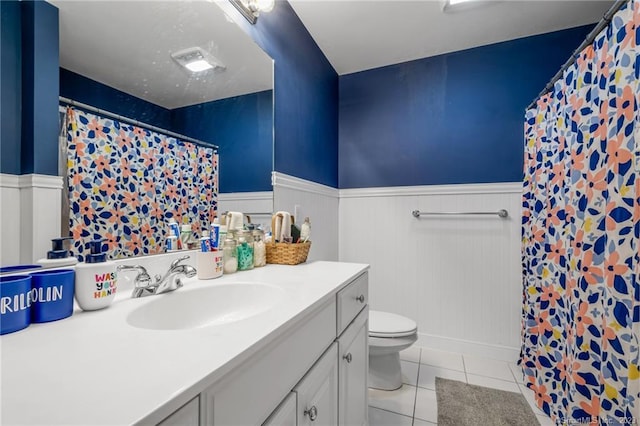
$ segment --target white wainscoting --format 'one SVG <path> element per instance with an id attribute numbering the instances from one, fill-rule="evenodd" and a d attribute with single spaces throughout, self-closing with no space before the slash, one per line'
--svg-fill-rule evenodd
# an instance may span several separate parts
<path id="1" fill-rule="evenodd" d="M 273 210 L 273 191 L 262 191 L 260 192 L 252 192 L 218 193 L 218 204 L 217 209 L 219 214 L 229 211 L 235 211 L 242 212 L 249 215 L 252 223 L 258 224 L 262 225 L 263 229 L 267 229 L 266 226 L 270 227 L 270 223 Z"/>
<path id="2" fill-rule="evenodd" d="M 408 316 L 417 322 L 421 344 L 443 350 L 459 351 L 497 357 L 513 361 L 517 358 L 520 342 L 521 293 L 520 250 L 521 183 L 484 184 L 353 189 L 340 190 L 339 223 L 339 249 L 341 261 L 370 263 L 370 301 L 372 309 L 388 311 Z M 413 218 L 411 211 L 416 210 L 437 212 L 494 211 L 505 209 L 510 213 L 506 220 L 495 216 L 458 216 Z"/>
<path id="3" fill-rule="evenodd" d="M 312 247 L 309 254 L 308 261 L 322 260 L 335 261 L 339 260 L 338 245 L 338 215 L 339 193 L 337 189 L 277 172 L 272 172 L 272 183 L 274 191 L 274 211 L 288 211 L 295 215 L 295 222 L 300 225 L 306 216 L 310 218 Z"/>
<path id="4" fill-rule="evenodd" d="M 62 177 L 32 174 L 19 176 L 15 175 L 0 174 L 0 224 L 2 234 L 0 252 L 0 265 L 29 264 L 45 257 L 47 252 L 51 247 L 50 239 L 60 237 L 61 225 L 61 205 Z"/>
<path id="5" fill-rule="evenodd" d="M 5 266 L 20 264 L 20 227 L 21 223 L 20 206 L 20 195 L 19 176 L 14 175 L 0 174 L 0 265 Z"/>

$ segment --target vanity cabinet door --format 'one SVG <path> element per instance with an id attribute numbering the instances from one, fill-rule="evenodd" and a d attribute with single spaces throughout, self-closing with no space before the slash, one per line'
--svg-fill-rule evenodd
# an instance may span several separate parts
<path id="1" fill-rule="evenodd" d="M 193 399 L 159 423 L 158 426 L 199 426 L 199 397 L 196 397 Z"/>
<path id="2" fill-rule="evenodd" d="M 333 426 L 338 424 L 338 370 L 337 359 L 338 351 L 337 344 L 333 343 L 320 359 L 299 383 L 294 390 L 297 394 L 298 402 L 297 401 L 298 426 L 306 426 L 329 425 Z"/>
<path id="3" fill-rule="evenodd" d="M 291 392 L 274 412 L 269 417 L 262 426 L 297 426 L 297 415 L 296 394 L 295 392 Z"/>
<path id="4" fill-rule="evenodd" d="M 355 320 L 338 339 L 339 357 L 339 424 L 343 426 L 360 426 L 368 424 L 368 308 L 362 311 Z"/>

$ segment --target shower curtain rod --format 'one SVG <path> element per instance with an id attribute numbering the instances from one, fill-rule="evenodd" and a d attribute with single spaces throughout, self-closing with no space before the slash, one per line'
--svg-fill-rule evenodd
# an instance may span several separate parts
<path id="1" fill-rule="evenodd" d="M 581 51 L 588 45 L 592 43 L 600 32 L 610 23 L 612 18 L 615 14 L 628 0 L 616 0 L 609 10 L 605 13 L 600 21 L 588 35 L 579 47 L 573 51 L 570 58 L 566 61 L 558 72 L 554 75 L 550 81 L 531 103 L 527 106 L 526 111 L 534 107 L 538 99 L 551 90 L 557 80 L 561 78 L 565 70 L 574 63 Z"/>
<path id="2" fill-rule="evenodd" d="M 217 152 L 218 146 L 174 132 L 155 126 L 151 125 L 117 114 L 86 104 L 67 98 L 59 96 L 59 102 L 72 106 L 76 106 L 84 110 L 97 113 L 100 115 L 116 119 L 120 121 L 150 130 L 171 136 L 182 141 L 190 142 L 203 147 L 211 148 Z"/>

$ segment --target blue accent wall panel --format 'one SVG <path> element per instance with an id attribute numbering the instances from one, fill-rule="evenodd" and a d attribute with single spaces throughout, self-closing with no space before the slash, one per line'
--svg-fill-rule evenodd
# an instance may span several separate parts
<path id="1" fill-rule="evenodd" d="M 272 91 L 270 90 L 172 110 L 173 128 L 179 133 L 218 145 L 219 149 L 219 189 L 221 193 L 261 191 L 271 191 L 271 181 L 273 134 L 273 124 Z"/>
<path id="2" fill-rule="evenodd" d="M 274 147 L 274 170 L 333 187 L 337 187 L 338 181 L 338 78 L 337 74 L 287 1 L 277 0 L 273 11 L 261 14 L 255 26 L 242 19 L 237 23 L 275 60 L 274 109 L 275 140 Z"/>
<path id="3" fill-rule="evenodd" d="M 20 174 L 21 116 L 22 58 L 21 53 L 22 46 L 21 37 L 21 7 L 19 1 L 0 1 L 0 33 L 1 38 L 0 79 L 0 173 L 15 174 Z"/>
<path id="4" fill-rule="evenodd" d="M 134 119 L 144 123 L 171 130 L 171 110 L 162 107 L 131 95 L 66 69 L 60 69 L 60 95 L 125 117 Z"/>
<path id="5" fill-rule="evenodd" d="M 45 1 L 20 1 L 22 13 L 22 113 L 21 174 L 33 173 L 49 175 L 58 175 L 58 113 L 59 76 L 58 9 Z"/>
<path id="6" fill-rule="evenodd" d="M 520 181 L 522 177 L 523 147 L 523 115 L 525 109 L 585 38 L 593 26 L 581 27 L 525 38 L 340 76 L 339 116 L 339 188 L 501 182 Z"/>

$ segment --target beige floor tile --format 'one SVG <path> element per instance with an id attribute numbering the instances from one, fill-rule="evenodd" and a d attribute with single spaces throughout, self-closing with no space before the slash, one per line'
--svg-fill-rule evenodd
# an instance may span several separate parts
<path id="1" fill-rule="evenodd" d="M 415 418 L 435 423 L 437 422 L 437 407 L 436 392 L 433 390 L 421 388 L 417 388 L 415 411 Z"/>
<path id="2" fill-rule="evenodd" d="M 546 416 L 546 413 L 545 413 L 537 407 L 535 400 L 535 396 L 533 391 L 525 386 L 526 385 L 519 385 L 519 387 L 522 393 L 536 415 L 539 415 Z"/>
<path id="3" fill-rule="evenodd" d="M 517 384 L 513 381 L 506 381 L 490 377 L 481 376 L 472 374 L 467 374 L 467 379 L 469 384 L 513 392 L 520 393 L 520 389 Z"/>
<path id="4" fill-rule="evenodd" d="M 374 407 L 369 407 L 369 426 L 412 426 L 412 418 L 388 411 L 379 409 Z"/>
<path id="5" fill-rule="evenodd" d="M 423 364 L 421 363 L 418 380 L 418 386 L 424 388 L 435 390 L 435 378 L 437 377 L 464 382 L 467 382 L 465 373 L 460 371 L 447 369 Z"/>
<path id="6" fill-rule="evenodd" d="M 516 364 L 511 363 L 507 363 L 514 377 L 516 382 L 520 384 L 525 383 L 521 367 Z"/>
<path id="7" fill-rule="evenodd" d="M 416 391 L 417 387 L 404 384 L 400 389 L 393 391 L 385 391 L 373 389 L 369 389 L 369 405 L 373 407 L 412 417 L 414 410 Z"/>
<path id="8" fill-rule="evenodd" d="M 460 371 L 465 371 L 462 356 L 461 354 L 439 351 L 426 348 L 422 348 L 421 358 L 420 362 L 423 364 Z"/>
<path id="9" fill-rule="evenodd" d="M 536 416 L 541 426 L 556 426 L 554 422 L 547 416 L 538 414 Z"/>
<path id="10" fill-rule="evenodd" d="M 432 426 L 438 424 L 436 423 L 430 422 L 415 418 L 414 417 L 413 426 Z"/>
<path id="11" fill-rule="evenodd" d="M 469 374 L 471 374 L 490 377 L 502 380 L 515 382 L 515 379 L 507 362 L 493 359 L 468 355 L 464 355 L 464 361 L 465 371 Z"/>
<path id="12" fill-rule="evenodd" d="M 417 386 L 419 364 L 407 361 L 401 361 L 402 379 L 403 383 L 408 384 L 413 386 Z"/>
<path id="13" fill-rule="evenodd" d="M 419 347 L 412 346 L 400 352 L 400 359 L 406 361 L 414 362 L 415 363 L 419 363 L 420 361 L 421 352 L 421 348 Z"/>

